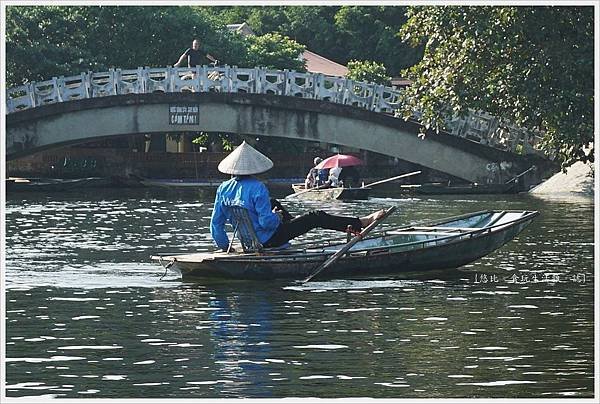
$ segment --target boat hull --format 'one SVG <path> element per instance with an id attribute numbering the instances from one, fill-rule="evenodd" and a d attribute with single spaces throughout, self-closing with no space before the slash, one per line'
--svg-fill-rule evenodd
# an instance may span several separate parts
<path id="1" fill-rule="evenodd" d="M 333 278 L 362 278 L 400 275 L 407 272 L 438 270 L 456 268 L 472 262 L 492 252 L 511 240 L 531 222 L 538 212 L 525 216 L 521 219 L 496 229 L 484 230 L 445 240 L 441 237 L 438 242 L 425 241 L 422 248 L 417 241 L 416 248 L 408 248 L 403 245 L 383 245 L 379 248 L 372 248 L 365 251 L 357 250 L 345 256 L 319 275 L 318 279 Z M 181 272 L 183 277 L 212 277 L 238 279 L 269 280 L 280 279 L 302 279 L 308 276 L 335 251 L 322 251 L 318 253 L 282 253 L 257 255 L 195 254 L 176 258 L 172 263 L 172 267 Z"/>
<path id="2" fill-rule="evenodd" d="M 295 199 L 320 201 L 333 200 L 365 200 L 369 197 L 371 189 L 369 188 L 347 188 L 339 187 L 320 189 L 316 189 L 306 192 L 303 186 L 299 186 L 295 183 L 292 187 L 295 193 L 294 195 Z"/>
<path id="3" fill-rule="evenodd" d="M 401 190 L 406 193 L 421 195 L 429 195 L 474 194 L 502 194 L 517 193 L 517 184 L 513 182 L 509 184 L 486 184 L 476 185 L 454 186 L 448 186 L 440 184 L 402 185 Z"/>
<path id="4" fill-rule="evenodd" d="M 31 179 L 26 179 L 14 178 L 7 179 L 5 183 L 7 192 L 61 192 L 86 188 L 106 187 L 111 185 L 113 181 L 109 178 L 97 177 L 86 177 L 88 178 L 66 179 L 41 178 Z"/>

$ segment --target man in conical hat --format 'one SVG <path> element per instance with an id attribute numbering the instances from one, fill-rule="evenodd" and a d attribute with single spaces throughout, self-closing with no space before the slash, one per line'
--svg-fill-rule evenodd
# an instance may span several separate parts
<path id="1" fill-rule="evenodd" d="M 323 211 L 313 211 L 289 220 L 284 220 L 284 212 L 281 206 L 273 206 L 266 186 L 254 176 L 265 172 L 273 167 L 273 162 L 267 157 L 255 149 L 244 141 L 244 142 L 218 164 L 218 170 L 223 173 L 232 175 L 231 179 L 224 182 L 218 187 L 210 225 L 211 236 L 219 248 L 227 252 L 229 245 L 229 240 L 225 230 L 225 223 L 232 220 L 228 207 L 233 206 L 240 206 L 245 208 L 248 212 L 252 225 L 259 240 L 264 247 L 278 247 L 299 236 L 317 227 L 345 232 L 349 225 L 355 231 L 359 231 L 378 218 L 384 213 L 383 209 L 363 218 L 330 215 Z"/>

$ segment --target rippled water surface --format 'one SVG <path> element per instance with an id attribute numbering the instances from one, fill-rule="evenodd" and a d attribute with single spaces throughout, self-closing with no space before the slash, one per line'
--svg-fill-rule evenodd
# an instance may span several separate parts
<path id="1" fill-rule="evenodd" d="M 105 191 L 57 196 L 10 194 L 6 203 L 6 376 L 8 396 L 143 398 L 373 397 L 377 398 L 486 397 L 593 397 L 594 357 L 593 333 L 594 247 L 593 200 L 544 201 L 526 196 L 458 196 L 423 198 L 375 198 L 358 203 L 290 204 L 292 214 L 320 207 L 332 212 L 361 215 L 391 204 L 400 208 L 388 222 L 389 226 L 442 218 L 485 209 L 538 209 L 542 214 L 513 241 L 483 259 L 457 270 L 409 274 L 397 279 L 313 281 L 301 286 L 290 282 L 206 281 L 184 282 L 173 273 L 160 280 L 164 269 L 148 260 L 153 253 L 204 251 L 213 249 L 207 230 L 214 195 Z M 332 233 L 315 233 L 305 238 L 331 237 Z"/>

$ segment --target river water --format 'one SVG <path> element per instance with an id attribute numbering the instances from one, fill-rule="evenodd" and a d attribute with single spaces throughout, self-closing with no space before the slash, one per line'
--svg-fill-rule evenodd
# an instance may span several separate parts
<path id="1" fill-rule="evenodd" d="M 331 212 L 361 215 L 389 205 L 399 206 L 388 226 L 436 219 L 486 209 L 540 210 L 541 214 L 516 239 L 490 255 L 457 270 L 417 274 L 394 279 L 313 281 L 301 286 L 288 282 L 263 282 L 206 280 L 187 282 L 170 273 L 161 281 L 164 270 L 148 258 L 155 253 L 203 251 L 213 249 L 208 233 L 213 194 L 99 190 L 57 195 L 12 194 L 6 200 L 6 393 L 9 397 L 112 398 L 213 398 L 360 397 L 389 398 L 488 397 L 532 398 L 594 397 L 594 205 L 591 199 L 545 201 L 528 196 L 469 196 L 372 198 L 362 202 L 288 204 L 292 214 L 319 207 Z M 327 238 L 333 234 L 314 232 L 307 239 Z"/>

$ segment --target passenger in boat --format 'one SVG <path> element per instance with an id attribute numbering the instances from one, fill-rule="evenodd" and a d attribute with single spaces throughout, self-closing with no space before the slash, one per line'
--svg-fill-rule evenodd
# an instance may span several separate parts
<path id="1" fill-rule="evenodd" d="M 210 63 L 209 60 L 217 64 L 217 59 L 201 48 L 201 43 L 199 39 L 194 39 L 192 43 L 192 47 L 185 50 L 178 60 L 174 65 L 174 67 L 180 67 L 183 62 L 187 59 L 187 67 L 192 67 L 205 65 Z"/>
<path id="2" fill-rule="evenodd" d="M 327 181 L 327 185 L 330 187 L 338 187 L 343 186 L 343 183 L 341 182 L 339 177 L 342 171 L 342 167 L 334 167 L 329 170 L 329 176 Z"/>
<path id="3" fill-rule="evenodd" d="M 354 232 L 358 232 L 383 215 L 385 210 L 378 211 L 362 218 L 331 215 L 321 210 L 313 211 L 286 221 L 281 205 L 272 207 L 272 203 L 266 186 L 254 176 L 267 171 L 273 167 L 272 160 L 244 142 L 219 164 L 218 168 L 220 172 L 232 175 L 232 178 L 222 183 L 218 188 L 210 224 L 211 236 L 219 248 L 227 252 L 229 245 L 229 239 L 225 231 L 225 223 L 231 220 L 227 206 L 241 206 L 247 209 L 252 225 L 259 240 L 264 247 L 278 247 L 299 236 L 315 228 L 321 228 L 341 231 L 345 232 L 349 225 Z"/>
<path id="4" fill-rule="evenodd" d="M 320 186 L 325 184 L 326 183 L 329 176 L 329 169 L 319 169 L 318 171 L 317 186 Z"/>
<path id="5" fill-rule="evenodd" d="M 320 170 L 316 168 L 316 164 L 317 166 L 322 160 L 323 159 L 319 157 L 315 157 L 313 161 L 314 166 L 310 169 L 306 177 L 305 182 L 305 189 L 313 188 L 319 185 L 319 172 Z"/>

